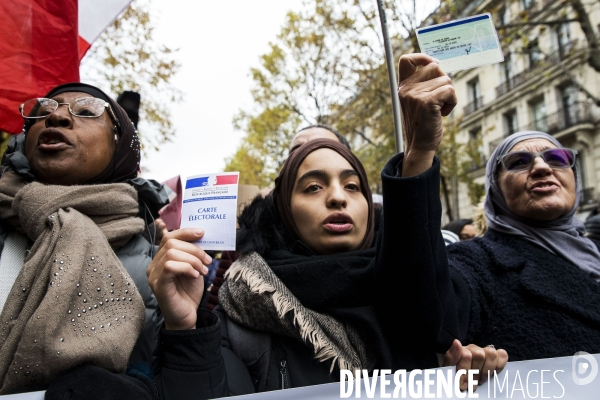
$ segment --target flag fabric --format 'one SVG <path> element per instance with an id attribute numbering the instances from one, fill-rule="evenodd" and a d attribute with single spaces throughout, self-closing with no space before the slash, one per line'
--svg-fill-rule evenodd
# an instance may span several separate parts
<path id="1" fill-rule="evenodd" d="M 85 54 L 92 44 L 102 33 L 128 6 L 132 0 L 79 0 L 78 20 L 79 24 L 79 59 L 82 59 Z"/>
<path id="2" fill-rule="evenodd" d="M 19 105 L 29 99 L 42 96 L 54 87 L 60 84 L 79 81 L 79 64 L 81 59 L 92 44 L 128 5 L 132 0 L 8 0 L 1 0 L 0 5 L 0 14 L 3 18 L 0 28 L 0 92 L 0 130 L 13 134 L 19 133 L 22 129 L 23 121 L 18 109 Z"/>
<path id="3" fill-rule="evenodd" d="M 14 134 L 21 132 L 23 121 L 18 109 L 19 105 L 29 99 L 42 96 L 52 88 L 61 83 L 79 81 L 79 67 L 77 9 L 77 0 L 12 0 L 8 1 L 0 1 L 0 14 L 3 18 L 0 28 L 0 88 L 0 130 Z"/>

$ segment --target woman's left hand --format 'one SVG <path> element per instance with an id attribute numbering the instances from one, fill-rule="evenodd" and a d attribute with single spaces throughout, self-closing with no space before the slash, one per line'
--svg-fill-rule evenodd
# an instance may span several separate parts
<path id="1" fill-rule="evenodd" d="M 457 371 L 463 369 L 467 370 L 471 369 L 475 369 L 479 370 L 479 374 L 474 375 L 474 380 L 481 384 L 488 380 L 488 372 L 492 375 L 495 370 L 498 373 L 502 371 L 508 361 L 508 355 L 506 351 L 502 349 L 496 349 L 491 345 L 484 348 L 471 344 L 467 346 L 463 346 L 459 340 L 455 339 L 451 347 L 445 354 L 444 359 L 443 366 L 456 366 Z M 463 375 L 461 378 L 460 390 L 466 390 L 468 384 L 467 379 L 467 375 Z M 473 390 L 477 390 L 475 385 Z"/>

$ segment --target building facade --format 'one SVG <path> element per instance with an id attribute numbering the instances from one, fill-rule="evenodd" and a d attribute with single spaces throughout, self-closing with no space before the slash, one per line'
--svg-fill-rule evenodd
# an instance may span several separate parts
<path id="1" fill-rule="evenodd" d="M 577 162 L 580 168 L 582 188 L 579 215 L 584 217 L 591 208 L 598 207 L 597 197 L 600 193 L 600 92 L 600 74 L 589 65 L 590 47 L 576 14 L 569 2 L 558 0 L 477 0 L 468 4 L 463 12 L 464 16 L 490 12 L 497 28 L 505 58 L 504 62 L 455 73 L 451 77 L 460 102 L 451 115 L 459 124 L 459 141 L 481 140 L 480 150 L 486 160 L 501 141 L 514 132 L 525 130 L 539 130 L 551 134 L 565 146 L 578 150 Z M 460 183 L 453 196 L 454 218 L 470 218 L 476 205 L 471 204 L 465 183 Z M 582 0 L 598 41 L 600 37 L 600 2 Z M 485 182 L 485 164 L 474 165 L 469 174 L 478 183 Z"/>

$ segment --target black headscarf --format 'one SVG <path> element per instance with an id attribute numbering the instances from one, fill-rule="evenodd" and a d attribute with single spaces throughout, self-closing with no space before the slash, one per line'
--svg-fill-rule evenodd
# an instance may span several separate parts
<path id="1" fill-rule="evenodd" d="M 305 158 L 311 153 L 319 149 L 324 148 L 330 149 L 335 151 L 348 161 L 352 167 L 357 173 L 360 179 L 360 186 L 361 192 L 366 199 L 368 204 L 368 223 L 364 238 L 356 250 L 361 250 L 366 249 L 372 246 L 375 233 L 374 208 L 372 200 L 372 196 L 365 171 L 362 164 L 354 154 L 342 144 L 336 141 L 329 139 L 316 139 L 306 143 L 292 152 L 282 168 L 278 177 L 275 182 L 275 188 L 272 194 L 280 217 L 289 233 L 297 240 L 302 240 L 293 217 L 291 209 L 291 198 L 296 179 L 297 172 Z"/>
<path id="2" fill-rule="evenodd" d="M 136 130 L 124 109 L 115 101 L 101 90 L 94 86 L 82 83 L 68 83 L 55 87 L 43 97 L 51 98 L 59 94 L 67 92 L 82 92 L 103 100 L 109 103 L 116 117 L 116 132 L 119 137 L 111 161 L 105 170 L 98 175 L 86 182 L 86 184 L 107 183 L 123 182 L 137 177 L 140 163 L 140 142 Z M 29 180 L 37 179 L 30 170 L 29 163 L 23 152 L 25 137 L 16 137 L 8 147 L 5 162 L 10 168 L 23 177 Z M 26 119 L 22 133 L 26 135 L 33 122 Z"/>
<path id="3" fill-rule="evenodd" d="M 119 138 L 109 164 L 105 170 L 84 184 L 119 183 L 127 183 L 133 186 L 137 191 L 140 205 L 140 214 L 148 223 L 152 223 L 158 216 L 158 211 L 169 202 L 167 193 L 158 182 L 137 177 L 141 160 L 140 147 L 140 142 L 135 128 L 124 109 L 114 100 L 101 90 L 94 86 L 82 83 L 68 83 L 56 87 L 46 94 L 45 98 L 51 98 L 59 94 L 67 92 L 79 92 L 86 93 L 94 97 L 102 99 L 109 103 L 116 117 L 116 132 Z M 37 179 L 31 171 L 29 163 L 24 153 L 25 141 L 25 136 L 33 122 L 26 119 L 23 128 L 23 133 L 12 137 L 2 160 L 2 165 L 7 167 L 30 182 Z"/>

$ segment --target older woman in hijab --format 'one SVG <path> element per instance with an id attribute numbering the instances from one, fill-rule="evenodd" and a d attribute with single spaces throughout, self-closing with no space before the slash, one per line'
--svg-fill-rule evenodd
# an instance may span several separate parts
<path id="1" fill-rule="evenodd" d="M 449 245 L 447 263 L 441 254 L 427 253 L 434 257 L 428 262 L 424 262 L 417 273 L 409 272 L 410 283 L 405 292 L 409 299 L 412 293 L 429 293 L 435 308 L 431 311 L 440 315 L 437 319 L 425 318 L 435 332 L 439 332 L 440 346 L 457 338 L 483 346 L 490 343 L 506 349 L 513 360 L 521 360 L 570 356 L 579 351 L 600 353 L 600 313 L 597 306 L 600 302 L 600 243 L 586 238 L 583 223 L 574 215 L 579 203 L 579 173 L 575 160 L 577 152 L 564 147 L 550 135 L 540 132 L 526 131 L 514 134 L 504 140 L 491 155 L 487 165 L 485 214 L 489 228 L 484 237 Z"/>
<path id="2" fill-rule="evenodd" d="M 125 111 L 112 99 L 96 87 L 79 83 L 57 86 L 44 97 L 25 102 L 21 107 L 25 123 L 22 135 L 14 140 L 5 158 L 7 167 L 0 181 L 0 286 L 0 394 L 47 388 L 50 383 L 62 382 L 53 394 L 61 398 L 71 383 L 95 376 L 99 371 L 124 372 L 128 362 L 151 362 L 158 322 L 155 300 L 144 278 L 144 272 L 151 259 L 151 245 L 140 235 L 147 227 L 140 215 L 151 219 L 167 198 L 158 184 L 137 177 L 140 159 L 139 141 L 135 130 Z M 76 379 L 65 379 L 65 373 L 80 365 Z M 96 394 L 105 393 L 111 386 L 101 385 Z M 45 398 L 52 398 L 52 385 Z M 127 384 L 121 383 L 122 395 Z M 97 374 L 97 383 L 103 382 Z"/>

